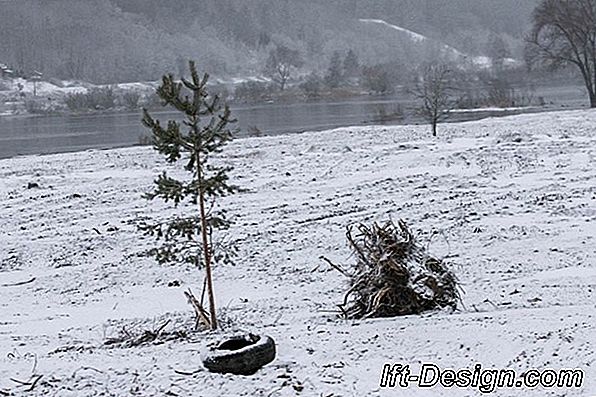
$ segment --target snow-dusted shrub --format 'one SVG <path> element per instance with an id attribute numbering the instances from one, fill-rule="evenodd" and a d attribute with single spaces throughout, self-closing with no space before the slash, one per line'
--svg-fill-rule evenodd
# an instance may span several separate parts
<path id="1" fill-rule="evenodd" d="M 374 66 L 366 67 L 363 70 L 361 83 L 365 88 L 378 94 L 383 94 L 390 93 L 393 89 L 393 88 L 389 72 L 385 69 L 387 68 L 383 65 L 379 64 Z"/>
<path id="2" fill-rule="evenodd" d="M 45 112 L 45 109 L 43 105 L 40 101 L 33 99 L 29 99 L 24 102 L 24 104 L 26 109 L 28 113 L 33 114 L 41 114 Z"/>
<path id="3" fill-rule="evenodd" d="M 250 81 L 239 84 L 236 88 L 234 92 L 234 98 L 236 101 L 250 103 L 258 102 L 268 100 L 271 96 L 273 89 L 268 83 L 255 81 Z"/>
<path id="4" fill-rule="evenodd" d="M 313 72 L 308 76 L 304 82 L 300 84 L 300 88 L 302 89 L 306 96 L 310 98 L 314 98 L 319 96 L 322 88 L 322 80 L 317 74 Z"/>
<path id="5" fill-rule="evenodd" d="M 122 94 L 121 103 L 129 110 L 135 110 L 139 108 L 140 98 L 141 100 L 141 94 L 137 92 L 133 91 L 129 91 Z"/>
<path id="6" fill-rule="evenodd" d="M 496 143 L 517 143 L 528 142 L 532 140 L 532 136 L 526 132 L 520 131 L 514 131 L 506 130 L 506 131 L 499 133 L 495 139 Z"/>
<path id="7" fill-rule="evenodd" d="M 109 109 L 115 107 L 115 99 L 114 90 L 110 87 L 105 88 L 95 88 L 85 93 L 73 93 L 66 95 L 65 102 L 68 108 L 72 111 L 103 109 Z"/>

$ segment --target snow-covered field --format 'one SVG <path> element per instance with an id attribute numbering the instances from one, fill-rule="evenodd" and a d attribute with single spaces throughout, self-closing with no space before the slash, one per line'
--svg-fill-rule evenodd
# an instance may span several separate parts
<path id="1" fill-rule="evenodd" d="M 198 351 L 218 334 L 192 332 L 192 313 L 181 292 L 189 286 L 200 291 L 201 276 L 195 269 L 159 266 L 144 254 L 153 241 L 138 234 L 135 224 L 141 219 L 162 217 L 168 206 L 140 198 L 165 165 L 149 147 L 0 159 L 0 395 L 111 396 L 397 396 L 480 395 L 475 389 L 378 389 L 382 364 L 400 362 L 418 368 L 421 362 L 433 362 L 443 368 L 464 368 L 480 361 L 484 367 L 510 367 L 522 372 L 531 368 L 584 368 L 586 375 L 584 389 L 524 389 L 496 390 L 495 396 L 587 396 L 596 395 L 596 299 L 596 111 L 577 111 L 526 115 L 440 126 L 439 138 L 431 139 L 426 126 L 341 128 L 333 131 L 237 140 L 227 148 L 224 160 L 235 166 L 234 181 L 250 191 L 227 198 L 223 203 L 235 217 L 235 225 L 227 238 L 235 241 L 240 252 L 235 265 L 215 268 L 215 287 L 224 330 L 245 330 L 271 335 L 278 344 L 278 359 L 251 377 L 212 374 L 202 369 Z M 428 242 L 432 253 L 447 259 L 466 290 L 460 310 L 390 319 L 345 322 L 332 312 L 346 290 L 346 279 L 319 259 L 323 255 L 347 267 L 351 262 L 345 239 L 346 225 L 381 220 L 403 218 L 427 241 L 433 230 L 440 233 Z M 103 345 L 108 338 L 155 329 L 169 321 L 157 343 L 128 348 L 120 345 Z M 186 339 L 174 332 L 188 329 Z M 33 386 L 17 383 L 33 379 Z M 40 188 L 26 188 L 36 182 Z"/>

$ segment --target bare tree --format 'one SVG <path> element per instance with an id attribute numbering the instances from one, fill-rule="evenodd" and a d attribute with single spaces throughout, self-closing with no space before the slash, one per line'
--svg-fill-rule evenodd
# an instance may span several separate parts
<path id="1" fill-rule="evenodd" d="M 431 124 L 433 136 L 437 136 L 437 124 L 449 116 L 449 112 L 452 108 L 454 103 L 451 99 L 451 95 L 454 90 L 451 81 L 451 71 L 446 65 L 440 64 L 432 64 L 423 68 L 416 85 L 412 92 L 416 98 L 420 100 L 421 104 L 418 109 L 418 113 Z"/>
<path id="2" fill-rule="evenodd" d="M 364 87 L 376 93 L 381 94 L 386 94 L 392 90 L 392 86 L 387 68 L 383 65 L 379 64 L 378 65 L 368 66 L 364 67 L 362 73 L 361 80 Z"/>
<path id="3" fill-rule="evenodd" d="M 596 0 L 543 0 L 533 12 L 533 29 L 527 38 L 526 57 L 530 64 L 538 62 L 553 69 L 566 65 L 575 65 L 580 71 L 589 94 L 591 108 L 596 107 Z"/>
<path id="4" fill-rule="evenodd" d="M 274 81 L 279 84 L 281 91 L 285 88 L 287 82 L 291 76 L 292 69 L 297 68 L 302 66 L 303 62 L 299 52 L 297 50 L 293 50 L 285 46 L 281 45 L 276 47 L 270 51 L 268 59 L 265 68 L 265 73 Z"/>

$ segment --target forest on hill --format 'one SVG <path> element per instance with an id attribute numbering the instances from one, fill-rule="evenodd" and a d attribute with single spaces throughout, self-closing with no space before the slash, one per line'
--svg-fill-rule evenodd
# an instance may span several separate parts
<path id="1" fill-rule="evenodd" d="M 49 77 L 107 83 L 157 79 L 164 71 L 182 70 L 188 58 L 196 59 L 199 67 L 220 77 L 260 76 L 269 50 L 276 45 L 283 45 L 298 51 L 304 60 L 304 72 L 325 70 L 334 52 L 353 50 L 364 66 L 386 62 L 403 63 L 416 63 L 433 56 L 432 49 L 411 40 L 408 36 L 358 22 L 362 18 L 377 18 L 413 31 L 472 55 L 485 55 L 491 37 L 497 36 L 503 39 L 513 56 L 520 58 L 524 35 L 530 24 L 531 12 L 538 1 L 504 0 L 379 0 L 372 2 L 352 0 L 174 0 L 166 2 L 157 0 L 21 0 L 0 2 L 0 61 L 25 76 L 36 70 Z"/>

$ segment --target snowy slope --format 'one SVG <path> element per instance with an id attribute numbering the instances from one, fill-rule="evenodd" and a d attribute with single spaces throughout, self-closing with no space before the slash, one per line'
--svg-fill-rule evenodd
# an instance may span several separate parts
<path id="1" fill-rule="evenodd" d="M 0 159 L 0 391 L 21 395 L 80 396 L 118 395 L 155 396 L 445 396 L 444 390 L 379 390 L 378 381 L 384 362 L 407 362 L 414 368 L 430 360 L 445 368 L 469 367 L 479 360 L 484 366 L 509 367 L 522 371 L 535 367 L 582 367 L 587 373 L 583 390 L 499 390 L 495 396 L 588 396 L 596 394 L 595 360 L 596 212 L 596 112 L 585 111 L 525 115 L 441 126 L 439 138 L 431 139 L 426 126 L 356 127 L 286 136 L 239 139 L 228 148 L 224 160 L 236 167 L 232 179 L 250 191 L 226 199 L 224 204 L 235 217 L 235 225 L 228 236 L 240 249 L 236 266 L 217 267 L 215 273 L 217 298 L 225 330 L 243 329 L 269 334 L 278 342 L 278 359 L 252 377 L 214 375 L 201 369 L 198 350 L 217 335 L 200 333 L 133 348 L 103 346 L 105 339 L 127 332 L 155 329 L 170 319 L 165 331 L 189 330 L 193 320 L 181 292 L 189 286 L 198 291 L 201 280 L 195 269 L 159 266 L 143 254 L 152 242 L 136 233 L 135 224 L 144 217 L 159 218 L 170 210 L 165 205 L 140 198 L 165 164 L 149 147 Z M 347 267 L 351 262 L 344 237 L 345 227 L 354 222 L 391 219 L 405 218 L 425 241 L 433 229 L 443 232 L 429 243 L 434 254 L 446 257 L 466 289 L 458 312 L 365 321 L 343 321 L 331 312 L 347 290 L 346 280 L 319 259 L 322 254 Z M 10 378 L 27 381 L 33 373 L 43 375 L 31 391 Z M 449 395 L 479 395 L 474 390 L 449 390 Z M 39 183 L 39 189 L 26 189 L 29 182 Z"/>
<path id="2" fill-rule="evenodd" d="M 396 25 L 390 24 L 383 20 L 375 19 L 359 19 L 359 21 L 363 23 L 376 24 L 382 25 L 402 33 L 406 34 L 411 40 L 416 42 L 420 42 L 428 40 L 427 37 L 407 29 L 400 27 Z"/>
<path id="3" fill-rule="evenodd" d="M 471 61 L 472 64 L 478 67 L 487 68 L 491 66 L 491 61 L 489 57 L 483 56 L 471 56 L 460 51 L 453 47 L 443 43 L 436 42 L 441 53 L 448 59 L 455 61 L 461 61 L 466 60 Z M 435 41 L 425 36 L 407 29 L 389 23 L 383 20 L 377 19 L 360 19 L 359 21 L 363 23 L 380 25 L 404 34 L 410 38 L 414 43 L 433 42 Z M 506 58 L 504 61 L 505 65 L 516 65 L 520 63 L 517 60 L 510 58 Z"/>

